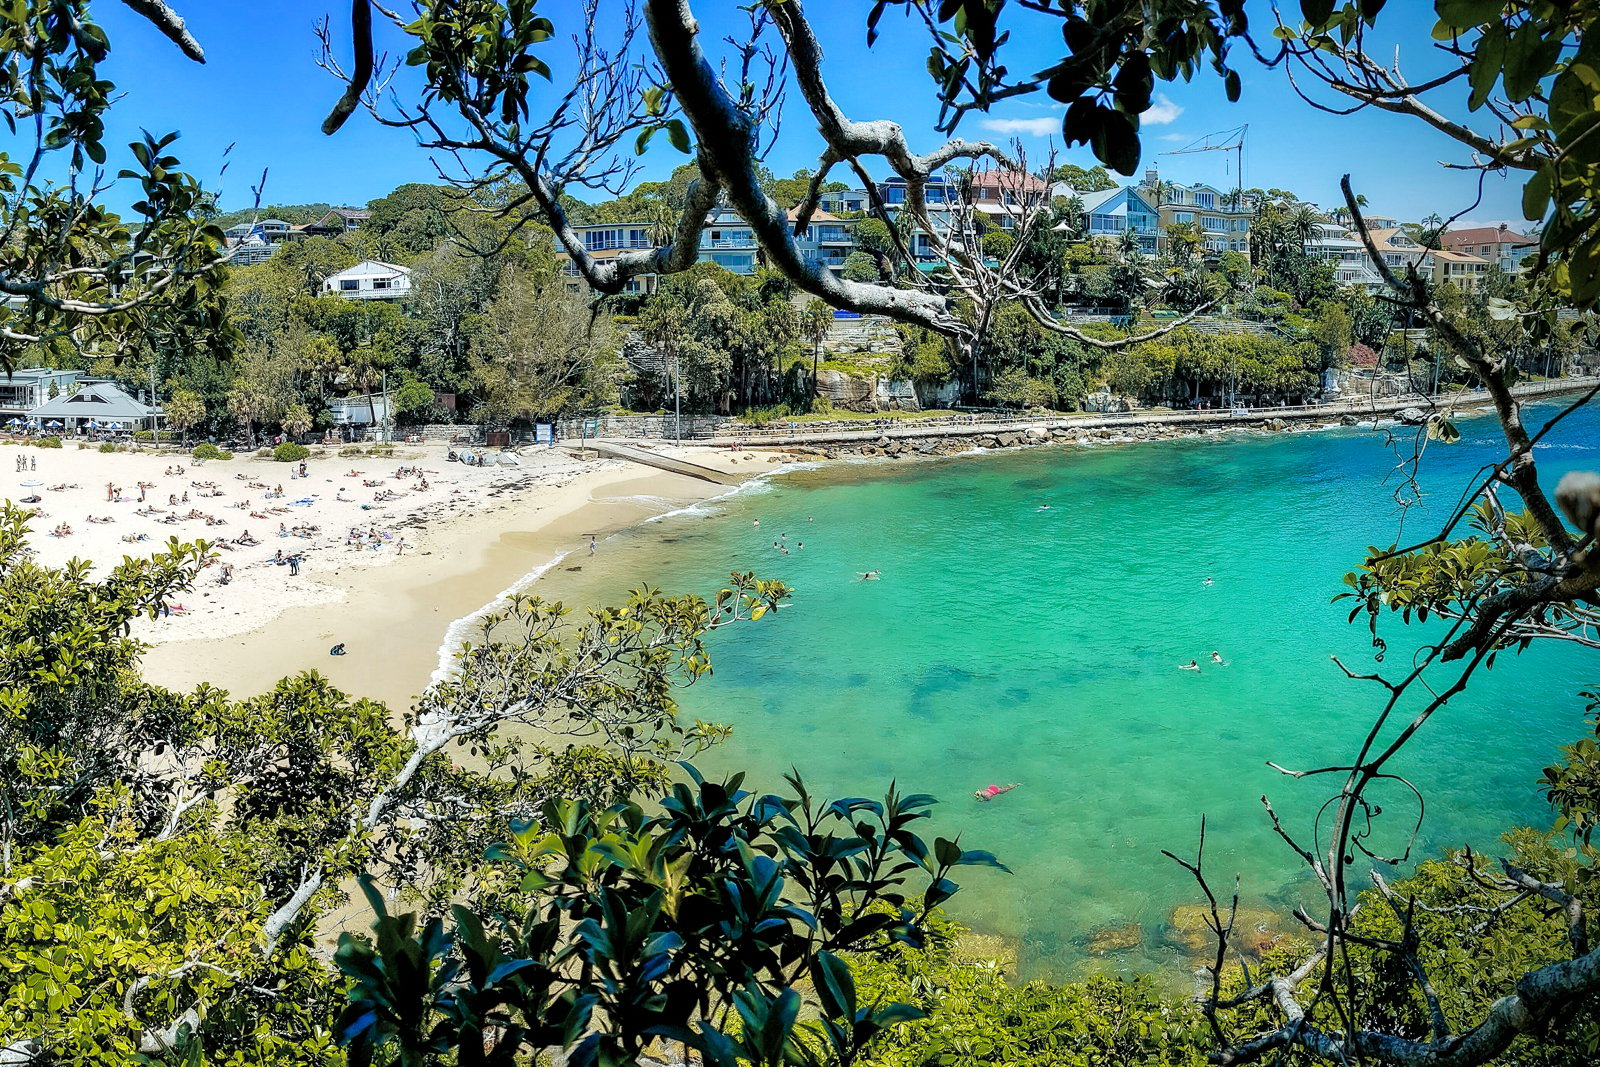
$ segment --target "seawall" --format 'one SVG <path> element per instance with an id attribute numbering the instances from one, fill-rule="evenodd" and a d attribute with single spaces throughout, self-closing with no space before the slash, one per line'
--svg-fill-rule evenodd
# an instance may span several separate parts
<path id="1" fill-rule="evenodd" d="M 891 454 L 904 449 L 920 452 L 961 450 L 972 447 L 1005 447 L 1085 435 L 1102 440 L 1108 436 L 1174 436 L 1227 429 L 1282 429 L 1292 424 L 1375 421 L 1396 416 L 1409 408 L 1458 410 L 1489 405 L 1487 393 L 1468 392 L 1440 397 L 1409 395 L 1378 399 L 1367 398 L 1307 406 L 1254 409 L 1243 415 L 1220 410 L 1192 412 L 1155 411 L 1108 414 L 1083 414 L 995 419 L 972 415 L 958 420 L 880 420 L 853 429 L 825 428 L 806 430 L 799 423 L 780 428 L 751 427 L 748 431 L 694 440 L 696 446 L 834 451 L 862 450 L 872 454 Z M 1578 393 L 1600 386 L 1600 376 L 1535 383 L 1514 387 L 1513 394 L 1524 400 Z"/>

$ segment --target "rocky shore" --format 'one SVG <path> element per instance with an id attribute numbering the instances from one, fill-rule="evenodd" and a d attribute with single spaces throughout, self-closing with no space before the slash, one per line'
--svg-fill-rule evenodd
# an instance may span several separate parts
<path id="1" fill-rule="evenodd" d="M 1024 448 L 1053 444 L 1085 447 L 1212 436 L 1228 433 L 1267 433 L 1302 432 L 1338 425 L 1352 426 L 1371 421 L 1346 414 L 1316 422 L 1294 421 L 1274 417 L 1221 427 L 1198 427 L 1155 424 L 1133 424 L 1115 427 L 1026 426 L 1010 430 L 981 432 L 966 436 L 939 435 L 924 438 L 882 435 L 875 440 L 821 444 L 815 446 L 789 445 L 782 450 L 790 455 L 821 459 L 873 458 L 901 459 L 945 456 L 991 450 Z"/>

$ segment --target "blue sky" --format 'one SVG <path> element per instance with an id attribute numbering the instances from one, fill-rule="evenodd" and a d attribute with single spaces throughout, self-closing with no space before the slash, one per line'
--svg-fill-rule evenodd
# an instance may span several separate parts
<path id="1" fill-rule="evenodd" d="M 360 112 L 332 139 L 318 129 L 340 86 L 316 66 L 315 22 L 334 6 L 329 0 L 278 0 L 266 6 L 218 0 L 173 0 L 208 53 L 207 65 L 195 65 L 119 4 L 103 0 L 94 10 L 114 48 L 105 72 L 126 96 L 112 111 L 111 143 L 131 141 L 141 129 L 182 132 L 177 148 L 186 167 L 210 187 L 221 187 L 224 208 L 247 207 L 264 168 L 268 171 L 265 202 L 363 204 L 406 181 L 437 181 L 434 165 L 404 131 L 383 128 Z M 1373 111 L 1340 118 L 1316 112 L 1292 93 L 1282 72 L 1265 69 L 1241 52 L 1236 61 L 1244 82 L 1243 100 L 1230 106 L 1214 75 L 1160 87 L 1157 110 L 1145 117 L 1144 165 L 1157 164 L 1164 177 L 1232 186 L 1232 153 L 1163 156 L 1207 133 L 1248 123 L 1244 176 L 1248 185 L 1286 188 L 1327 207 L 1339 202 L 1338 177 L 1347 171 L 1376 211 L 1412 220 L 1436 211 L 1445 217 L 1470 206 L 1476 194 L 1476 175 L 1442 168 L 1439 161 L 1465 162 L 1464 150 L 1410 118 Z M 806 9 L 827 51 L 825 73 L 837 101 L 855 118 L 889 118 L 901 122 L 918 149 L 938 144 L 924 30 L 888 13 L 875 48 L 865 47 L 864 0 L 812 0 Z M 967 118 L 963 137 L 1020 138 L 1032 161 L 1043 159 L 1052 130 L 1059 146 L 1059 110 L 1042 93 L 1002 103 L 991 115 Z M 1395 41 L 1413 83 L 1437 68 L 1428 33 L 1434 18 L 1425 0 L 1390 3 L 1380 22 L 1387 58 Z M 1011 14 L 1013 37 L 1006 60 L 1013 70 L 1039 69 L 1060 52 L 1055 22 L 1019 11 Z M 780 143 L 767 162 L 780 176 L 814 163 L 821 143 L 797 96 L 790 96 Z M 1520 220 L 1520 178 L 1488 177 L 1482 203 L 1457 224 Z M 743 23 L 735 0 L 693 0 L 709 51 Z M 576 0 L 547 1 L 540 9 L 556 23 L 557 36 L 544 55 L 562 85 L 560 59 L 583 8 Z M 659 137 L 644 156 L 639 180 L 661 177 L 685 159 Z M 1249 9 L 1264 37 L 1270 6 L 1253 2 Z M 1092 156 L 1082 146 L 1059 159 L 1090 166 Z M 1440 100 L 1441 110 L 1464 118 L 1463 109 Z M 218 177 L 230 143 L 226 175 Z"/>

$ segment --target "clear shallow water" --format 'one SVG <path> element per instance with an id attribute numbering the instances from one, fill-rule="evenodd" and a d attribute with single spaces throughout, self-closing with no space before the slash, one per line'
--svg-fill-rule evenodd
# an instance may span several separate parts
<path id="1" fill-rule="evenodd" d="M 534 591 L 572 603 L 599 603 L 639 584 L 710 594 L 732 569 L 783 579 L 796 589 L 792 605 L 775 617 L 716 636 L 714 677 L 684 694 L 687 713 L 734 725 L 734 740 L 698 761 L 710 772 L 749 768 L 756 788 L 782 789 L 781 772 L 796 766 L 815 790 L 838 796 L 878 793 L 890 782 L 941 797 L 934 831 L 997 853 L 1016 873 L 969 871 L 951 910 L 980 929 L 1019 939 L 1025 973 L 1187 968 L 1186 956 L 1162 939 L 1173 906 L 1196 900 L 1194 883 L 1159 850 L 1192 853 L 1202 812 L 1208 817 L 1207 866 L 1219 890 L 1238 872 L 1245 902 L 1279 907 L 1312 891 L 1295 857 L 1270 833 L 1259 799 L 1263 792 L 1302 838 L 1335 781 L 1284 779 L 1264 761 L 1306 768 L 1350 759 L 1381 701 L 1376 686 L 1344 680 L 1329 655 L 1363 671 L 1374 666 L 1366 629 L 1330 600 L 1367 545 L 1393 542 L 1398 515 L 1384 478 L 1396 461 L 1377 433 L 1336 431 L 1078 449 L 1052 448 L 940 461 L 801 471 L 604 541 L 602 567 L 549 574 Z M 1579 650 L 1546 646 L 1502 661 L 1434 719 L 1397 765 L 1428 797 L 1420 855 L 1466 841 L 1488 846 L 1508 824 L 1549 821 L 1533 783 L 1559 744 L 1584 729 L 1576 689 L 1600 679 L 1600 660 Z M 1474 471 L 1499 457 L 1494 422 L 1466 422 L 1461 444 L 1430 449 L 1423 482 L 1433 495 L 1407 519 L 1409 535 L 1441 521 Z M 1592 409 L 1566 419 L 1539 454 L 1550 485 L 1565 468 L 1600 466 L 1600 414 Z M 1101 961 L 1087 958 L 1086 941 L 1096 928 L 1139 921 L 1144 944 Z M 1416 810 L 1398 794 L 1380 800 L 1394 817 L 1381 844 L 1399 852 Z M 1388 668 L 1399 672 L 1414 644 L 1391 626 Z M 1023 786 L 986 805 L 969 794 L 990 781 Z M 855 574 L 875 567 L 882 580 L 860 583 Z M 792 547 L 787 557 L 771 547 L 783 533 Z M 1204 664 L 1200 674 L 1176 669 L 1193 658 Z"/>

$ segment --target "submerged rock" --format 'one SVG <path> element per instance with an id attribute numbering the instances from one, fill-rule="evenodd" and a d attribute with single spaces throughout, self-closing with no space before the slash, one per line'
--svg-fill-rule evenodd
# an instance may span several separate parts
<path id="1" fill-rule="evenodd" d="M 1102 956 L 1139 947 L 1143 941 L 1143 931 L 1141 923 L 1133 922 L 1124 925 L 1102 928 L 1092 933 L 1087 948 L 1089 955 Z"/>
<path id="2" fill-rule="evenodd" d="M 1194 967 L 1204 966 L 1214 959 L 1215 935 L 1210 926 L 1210 908 L 1200 904 L 1183 904 L 1174 908 L 1164 932 L 1165 940 L 1184 951 Z M 1234 950 L 1251 958 L 1257 958 L 1283 941 L 1286 936 L 1279 925 L 1283 917 L 1271 909 L 1241 906 L 1234 919 L 1230 945 Z M 1222 917 L 1225 922 L 1228 914 L 1223 909 Z"/>
<path id="3" fill-rule="evenodd" d="M 1428 417 L 1420 408 L 1408 407 L 1398 413 L 1398 420 L 1407 425 L 1422 425 Z"/>

